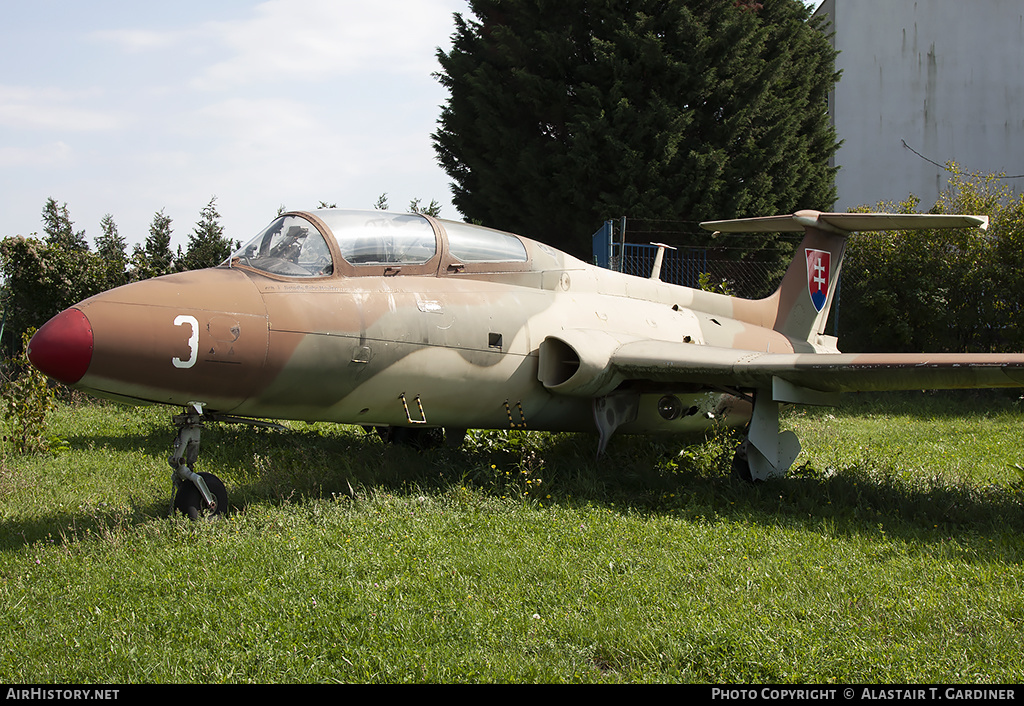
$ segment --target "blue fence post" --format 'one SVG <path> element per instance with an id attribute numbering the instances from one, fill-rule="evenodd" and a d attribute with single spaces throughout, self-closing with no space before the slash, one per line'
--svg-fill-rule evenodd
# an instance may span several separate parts
<path id="1" fill-rule="evenodd" d="M 592 237 L 592 250 L 595 264 L 606 269 L 610 267 L 613 254 L 612 227 L 612 221 L 608 219 Z"/>
<path id="2" fill-rule="evenodd" d="M 646 278 L 650 277 L 656 249 L 654 245 L 628 243 L 624 242 L 625 218 L 621 218 L 620 226 L 623 242 L 615 242 L 615 220 L 608 220 L 592 235 L 592 247 L 594 262 L 597 266 Z M 661 279 L 668 282 L 694 288 L 699 287 L 699 278 L 702 273 L 707 271 L 707 253 L 705 249 L 689 248 L 685 250 L 665 251 Z"/>

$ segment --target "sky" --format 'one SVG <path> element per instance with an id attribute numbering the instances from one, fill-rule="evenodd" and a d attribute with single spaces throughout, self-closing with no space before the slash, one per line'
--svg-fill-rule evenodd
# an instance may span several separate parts
<path id="1" fill-rule="evenodd" d="M 204 206 L 214 197 L 227 238 L 246 242 L 268 224 L 280 209 L 314 209 L 321 201 L 348 208 L 372 208 L 383 193 L 393 210 L 405 211 L 412 199 L 440 202 L 442 218 L 462 219 L 451 203 L 450 180 L 437 163 L 430 136 L 448 94 L 432 75 L 439 69 L 435 52 L 449 47 L 455 12 L 468 13 L 467 0 L 181 0 L 170 4 L 127 0 L 0 0 L 0 214 L 0 237 L 40 233 L 42 211 L 48 197 L 66 205 L 77 230 L 84 230 L 91 244 L 100 233 L 101 218 L 110 213 L 129 246 L 144 241 L 155 213 L 162 211 L 172 219 L 173 246 L 185 246 Z"/>
<path id="2" fill-rule="evenodd" d="M 466 12 L 467 0 L 179 0 L 171 4 L 131 0 L 0 0 L 0 211 L 3 215 L 0 237 L 41 232 L 41 213 L 48 197 L 66 204 L 77 231 L 84 229 L 91 244 L 100 233 L 100 221 L 108 212 L 129 244 L 143 241 L 158 210 L 171 217 L 175 243 L 185 246 L 203 208 L 214 196 L 226 236 L 246 242 L 269 223 L 282 205 L 289 209 L 315 208 L 321 201 L 354 208 L 372 208 L 385 192 L 393 209 L 405 211 L 413 198 L 441 203 L 443 217 L 461 218 L 450 202 L 450 181 L 437 163 L 430 136 L 448 94 L 432 75 L 438 68 L 436 50 L 450 45 L 454 12 Z"/>

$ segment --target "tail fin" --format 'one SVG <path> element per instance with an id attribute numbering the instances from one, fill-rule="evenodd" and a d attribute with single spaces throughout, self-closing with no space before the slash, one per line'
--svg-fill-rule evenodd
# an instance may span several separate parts
<path id="1" fill-rule="evenodd" d="M 794 340 L 813 341 L 822 334 L 829 314 L 842 264 L 847 235 L 857 231 L 913 230 L 974 227 L 987 228 L 988 216 L 872 213 L 825 213 L 804 209 L 792 215 L 705 222 L 700 225 L 709 230 L 732 233 L 777 232 L 805 232 L 805 236 L 778 289 L 774 294 L 758 303 L 760 308 L 770 308 L 760 315 L 770 321 L 774 313 L 774 329 Z"/>

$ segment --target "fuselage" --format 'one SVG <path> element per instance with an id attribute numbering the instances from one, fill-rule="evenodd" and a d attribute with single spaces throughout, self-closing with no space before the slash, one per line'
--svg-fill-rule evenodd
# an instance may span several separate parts
<path id="1" fill-rule="evenodd" d="M 772 328 L 775 307 L 600 269 L 534 241 L 498 231 L 420 216 L 367 212 L 316 211 L 284 215 L 219 267 L 164 276 L 123 286 L 88 298 L 49 321 L 30 343 L 30 358 L 44 373 L 89 393 L 131 402 L 167 404 L 247 417 L 377 425 L 594 431 L 597 399 L 629 394 L 635 403 L 622 432 L 696 432 L 725 415 L 733 425 L 747 421 L 749 407 L 734 396 L 698 385 L 654 387 L 606 378 L 588 365 L 588 351 L 644 339 L 779 353 L 806 350 L 810 344 L 793 341 Z"/>

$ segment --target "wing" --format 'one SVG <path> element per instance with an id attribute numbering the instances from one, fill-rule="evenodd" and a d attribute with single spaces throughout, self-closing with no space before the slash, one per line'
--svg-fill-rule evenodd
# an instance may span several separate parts
<path id="1" fill-rule="evenodd" d="M 602 396 L 628 380 L 702 385 L 747 389 L 769 389 L 787 385 L 807 391 L 806 399 L 777 399 L 783 401 L 815 403 L 815 395 L 855 391 L 876 391 L 1024 387 L 1024 354 L 842 354 L 804 353 L 782 354 L 646 339 L 624 339 L 602 331 L 571 330 L 545 339 L 540 348 L 539 378 L 551 392 L 579 396 Z"/>
<path id="2" fill-rule="evenodd" d="M 641 379 L 665 382 L 687 382 L 756 389 L 770 388 L 776 378 L 798 387 L 824 393 L 859 391 L 881 391 L 1015 387 L 1024 387 L 1024 354 L 772 354 L 713 347 L 648 341 L 635 341 L 623 345 L 610 356 L 608 364 L 625 379 Z"/>
<path id="3" fill-rule="evenodd" d="M 779 431 L 779 403 L 838 405 L 838 393 L 849 391 L 1024 387 L 1024 355 L 906 354 L 771 354 L 694 345 L 636 341 L 621 346 L 610 356 L 608 364 L 622 380 L 639 379 L 699 383 L 752 391 L 754 405 L 744 452 L 751 478 L 762 479 L 785 473 L 800 452 L 799 441 L 791 430 Z"/>

